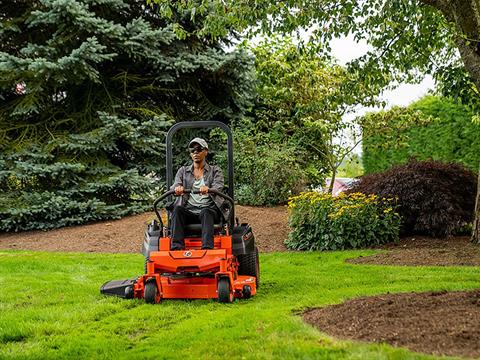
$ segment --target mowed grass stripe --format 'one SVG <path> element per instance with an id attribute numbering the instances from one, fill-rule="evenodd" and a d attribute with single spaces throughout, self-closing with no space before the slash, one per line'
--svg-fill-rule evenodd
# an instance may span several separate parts
<path id="1" fill-rule="evenodd" d="M 258 296 L 226 305 L 208 300 L 181 301 L 168 300 L 159 305 L 147 305 L 138 300 L 123 300 L 100 295 L 99 288 L 107 280 L 134 277 L 144 269 L 142 255 L 122 254 L 98 254 L 1 251 L 0 258 L 0 358 L 13 359 L 103 358 L 208 359 L 238 358 L 255 359 L 376 359 L 433 358 L 384 345 L 361 344 L 333 339 L 305 324 L 297 314 L 305 308 L 337 303 L 353 297 L 391 292 L 470 289 L 480 287 L 480 267 L 418 267 L 362 266 L 345 263 L 346 258 L 371 254 L 367 251 L 260 254 L 262 283 Z"/>

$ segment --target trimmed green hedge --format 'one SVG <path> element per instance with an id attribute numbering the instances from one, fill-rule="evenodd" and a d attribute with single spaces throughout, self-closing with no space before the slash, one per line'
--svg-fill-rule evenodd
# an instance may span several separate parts
<path id="1" fill-rule="evenodd" d="M 467 107 L 457 104 L 452 100 L 446 98 L 427 96 L 406 108 L 398 108 L 367 115 L 369 117 L 377 117 L 383 120 L 388 117 L 391 124 L 391 131 L 377 132 L 370 134 L 364 128 L 363 147 L 363 163 L 366 174 L 387 170 L 393 165 L 405 163 L 412 157 L 418 160 L 425 160 L 429 159 L 460 163 L 474 171 L 478 171 L 478 165 L 480 161 L 480 126 L 471 122 L 473 114 Z M 425 116 L 432 116 L 432 120 L 428 125 L 403 127 L 406 117 L 411 116 L 416 110 Z"/>

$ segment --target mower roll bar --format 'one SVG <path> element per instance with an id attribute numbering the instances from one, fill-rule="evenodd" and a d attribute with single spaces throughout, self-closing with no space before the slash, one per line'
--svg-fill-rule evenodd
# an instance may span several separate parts
<path id="1" fill-rule="evenodd" d="M 231 199 L 235 199 L 234 194 L 234 175 L 233 142 L 233 136 L 229 126 L 219 121 L 181 121 L 172 126 L 167 133 L 166 138 L 166 189 L 170 188 L 173 184 L 174 179 L 173 168 L 173 137 L 180 129 L 195 129 L 216 128 L 220 128 L 227 136 L 227 160 L 228 182 L 228 194 Z M 235 210 L 232 206 L 230 224 L 233 228 L 233 219 L 235 219 Z M 216 194 L 222 196 L 223 194 Z"/>
<path id="2" fill-rule="evenodd" d="M 153 204 L 153 207 L 162 228 L 164 227 L 164 225 L 157 207 L 158 203 L 166 198 L 171 195 L 175 195 L 175 190 L 169 190 L 156 199 Z M 233 210 L 234 206 L 234 200 L 229 196 L 217 190 L 213 189 L 209 189 L 208 192 L 209 193 L 220 196 L 221 197 L 228 201 L 231 205 Z M 193 191 L 189 189 L 185 189 L 183 194 L 190 194 L 188 193 L 198 194 L 201 192 L 199 191 Z"/>

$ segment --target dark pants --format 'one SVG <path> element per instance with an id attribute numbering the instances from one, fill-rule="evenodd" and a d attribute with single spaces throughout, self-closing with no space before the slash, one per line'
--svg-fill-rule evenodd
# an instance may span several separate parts
<path id="1" fill-rule="evenodd" d="M 175 206 L 171 215 L 172 233 L 172 239 L 171 250 L 179 250 L 184 248 L 185 229 L 185 225 L 195 223 L 201 223 L 202 231 L 202 249 L 213 249 L 214 245 L 214 223 L 219 221 L 220 215 L 218 210 L 213 208 L 204 208 L 198 215 L 192 212 L 183 206 L 179 205 Z"/>

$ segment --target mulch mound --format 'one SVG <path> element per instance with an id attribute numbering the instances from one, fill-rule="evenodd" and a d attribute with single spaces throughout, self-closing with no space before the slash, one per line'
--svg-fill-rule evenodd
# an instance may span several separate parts
<path id="1" fill-rule="evenodd" d="M 418 236 L 401 239 L 397 244 L 391 244 L 378 248 L 387 251 L 370 256 L 356 258 L 347 260 L 348 262 L 358 264 L 396 265 L 417 266 L 480 266 L 480 246 L 472 244 L 469 237 L 465 236 L 460 236 L 443 239 L 432 238 Z"/>
<path id="2" fill-rule="evenodd" d="M 470 357 L 480 357 L 480 289 L 475 291 L 455 292 L 403 293 L 353 299 L 341 304 L 310 310 L 304 313 L 304 320 L 320 330 L 338 338 L 374 342 L 384 342 L 394 346 L 405 347 L 413 351 L 439 355 L 444 355 Z"/>
<path id="3" fill-rule="evenodd" d="M 118 220 L 98 222 L 80 226 L 75 226 L 48 231 L 33 231 L 3 234 L 0 235 L 0 249 L 10 249 L 56 251 L 87 252 L 132 253 L 136 253 L 140 251 L 146 226 L 155 218 L 154 213 L 146 213 L 138 215 L 131 216 Z M 285 206 L 269 207 L 257 207 L 235 206 L 236 216 L 242 222 L 249 223 L 252 227 L 260 252 L 286 251 L 284 243 L 289 231 L 288 226 L 288 214 Z"/>

